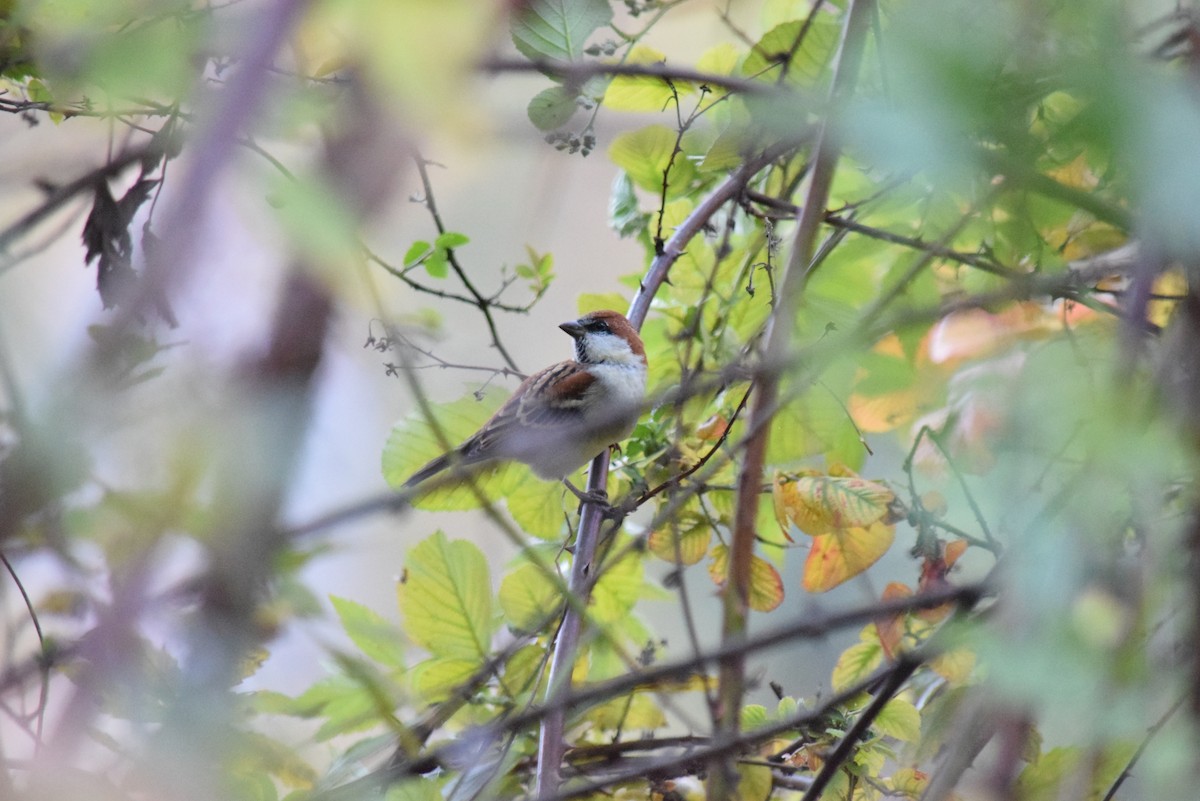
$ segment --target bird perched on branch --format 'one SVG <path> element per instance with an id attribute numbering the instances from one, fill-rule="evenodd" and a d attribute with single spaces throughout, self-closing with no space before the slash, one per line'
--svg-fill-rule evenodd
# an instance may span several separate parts
<path id="1" fill-rule="evenodd" d="M 528 377 L 494 415 L 479 430 L 451 452 L 434 459 L 411 476 L 403 487 L 415 486 L 444 470 L 499 460 L 514 460 L 527 464 L 542 478 L 562 479 L 573 492 L 589 500 L 564 478 L 607 448 L 629 436 L 638 419 L 646 385 L 647 362 L 642 341 L 628 319 L 619 312 L 603 309 L 558 326 L 574 339 L 575 359 L 561 362 Z"/>

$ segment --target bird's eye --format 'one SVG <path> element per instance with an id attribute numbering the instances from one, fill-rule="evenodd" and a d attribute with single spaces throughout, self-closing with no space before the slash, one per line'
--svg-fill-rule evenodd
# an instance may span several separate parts
<path id="1" fill-rule="evenodd" d="M 594 321 L 586 325 L 587 330 L 595 332 L 602 332 L 606 333 L 610 331 L 608 324 L 602 320 Z"/>

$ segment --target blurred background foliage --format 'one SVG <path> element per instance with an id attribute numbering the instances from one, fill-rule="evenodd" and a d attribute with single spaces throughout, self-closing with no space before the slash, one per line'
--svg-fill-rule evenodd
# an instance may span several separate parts
<path id="1" fill-rule="evenodd" d="M 4 632 L 0 670 L 0 796 L 7 798 L 563 798 L 602 794 L 660 798 L 1186 799 L 1194 796 L 1200 693 L 1197 460 L 1200 226 L 1200 13 L 1187 2 L 867 0 L 504 0 L 8 0 L 0 5 L 0 132 L 7 146 L 0 203 L 0 543 Z M 634 435 L 613 455 L 601 549 L 587 584 L 568 584 L 582 520 L 573 495 L 517 466 L 500 466 L 402 504 L 393 492 L 415 468 L 476 430 L 524 374 L 566 352 L 546 331 L 582 311 L 641 308 L 652 393 Z M 584 621 L 568 688 L 547 686 L 559 625 L 574 614 Z M 749 637 L 718 604 L 743 589 Z M 537 732 L 557 716 L 561 740 L 548 752 Z M 802 240 L 806 203 L 820 212 L 814 240 Z M 762 417 L 754 401 L 774 381 L 779 389 Z M 765 471 L 744 467 L 765 436 Z"/>

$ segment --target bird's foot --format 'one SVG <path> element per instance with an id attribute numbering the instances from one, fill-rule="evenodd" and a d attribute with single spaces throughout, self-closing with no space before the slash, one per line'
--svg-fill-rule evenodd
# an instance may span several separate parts
<path id="1" fill-rule="evenodd" d="M 581 490 L 574 485 L 571 481 L 563 478 L 563 484 L 583 503 L 596 505 L 605 508 L 611 508 L 608 499 L 607 493 L 604 489 L 586 490 Z"/>

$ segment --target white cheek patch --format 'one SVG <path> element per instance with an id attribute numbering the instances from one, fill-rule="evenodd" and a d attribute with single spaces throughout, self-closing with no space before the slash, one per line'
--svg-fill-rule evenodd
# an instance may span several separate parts
<path id="1" fill-rule="evenodd" d="M 632 364 L 641 361 L 640 357 L 635 355 L 624 338 L 609 334 L 593 334 L 588 337 L 588 341 L 586 345 L 588 360 L 592 362 L 601 362 L 608 361 L 620 364 L 625 363 Z"/>

